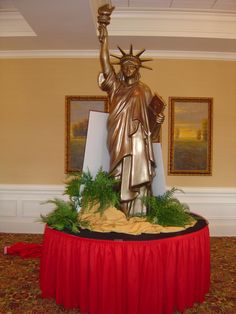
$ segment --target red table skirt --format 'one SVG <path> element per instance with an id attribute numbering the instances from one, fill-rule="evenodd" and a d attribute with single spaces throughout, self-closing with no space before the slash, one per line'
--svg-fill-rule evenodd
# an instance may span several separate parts
<path id="1" fill-rule="evenodd" d="M 186 308 L 192 307 L 194 303 L 204 301 L 205 294 L 209 291 L 210 277 L 210 258 L 209 231 L 207 225 L 202 229 L 193 233 L 163 239 L 146 241 L 120 241 L 89 239 L 63 233 L 46 227 L 41 261 L 40 282 L 43 298 L 54 298 L 57 304 L 62 304 L 66 309 L 79 308 L 80 312 L 85 312 L 91 314 L 172 314 L 176 308 L 180 313 Z"/>

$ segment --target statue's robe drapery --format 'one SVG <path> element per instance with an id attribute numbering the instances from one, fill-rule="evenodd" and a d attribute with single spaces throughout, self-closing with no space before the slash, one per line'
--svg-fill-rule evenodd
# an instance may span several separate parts
<path id="1" fill-rule="evenodd" d="M 123 202 L 123 208 L 126 213 L 133 214 L 143 212 L 143 206 L 138 198 L 140 196 L 144 196 L 149 193 L 152 180 L 154 173 L 155 163 L 151 140 L 151 137 L 148 118 L 148 106 L 152 100 L 153 96 L 148 86 L 138 80 L 135 84 L 128 85 L 115 74 L 115 72 L 111 72 L 106 79 L 101 73 L 99 79 L 99 84 L 100 88 L 108 93 L 109 102 L 108 135 L 107 143 L 110 156 L 110 173 L 121 179 L 121 202 Z"/>

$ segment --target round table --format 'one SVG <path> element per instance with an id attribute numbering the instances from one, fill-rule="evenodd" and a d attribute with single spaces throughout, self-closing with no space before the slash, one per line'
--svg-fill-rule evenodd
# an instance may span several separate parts
<path id="1" fill-rule="evenodd" d="M 192 228 L 187 232 L 174 233 L 140 241 L 131 240 L 125 241 L 117 236 L 112 240 L 86 237 L 82 234 L 78 236 L 54 230 L 46 226 L 45 230 L 40 272 L 40 284 L 43 298 L 54 298 L 57 304 L 61 304 L 67 309 L 77 308 L 83 313 L 100 314 L 171 314 L 176 310 L 181 312 L 185 309 L 192 307 L 195 302 L 203 302 L 205 295 L 209 290 L 210 280 L 210 254 L 209 231 L 206 223 L 197 228 Z"/>

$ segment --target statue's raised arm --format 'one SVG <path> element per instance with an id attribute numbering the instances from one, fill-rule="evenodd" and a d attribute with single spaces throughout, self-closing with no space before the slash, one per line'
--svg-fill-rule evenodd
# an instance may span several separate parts
<path id="1" fill-rule="evenodd" d="M 100 59 L 102 70 L 105 78 L 112 70 L 112 66 L 110 62 L 109 52 L 108 41 L 108 35 L 107 26 L 110 22 L 110 18 L 111 14 L 114 9 L 114 7 L 109 6 L 111 5 L 106 4 L 98 9 L 98 30 L 99 34 L 98 37 L 101 45 L 100 52 Z"/>

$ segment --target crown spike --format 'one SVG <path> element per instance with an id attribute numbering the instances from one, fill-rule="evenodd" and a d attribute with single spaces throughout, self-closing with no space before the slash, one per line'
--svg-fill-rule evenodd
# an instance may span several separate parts
<path id="1" fill-rule="evenodd" d="M 131 44 L 130 46 L 130 50 L 129 54 L 132 55 L 133 55 L 133 45 Z"/>
<path id="2" fill-rule="evenodd" d="M 135 55 L 136 57 L 140 57 L 140 55 L 144 53 L 146 49 L 144 49 L 142 50 Z"/>
<path id="3" fill-rule="evenodd" d="M 120 60 L 122 57 L 111 54 L 109 55 L 113 57 L 114 57 Z"/>
<path id="4" fill-rule="evenodd" d="M 150 67 L 149 67 L 141 65 L 140 67 L 143 68 L 151 70 L 154 70 Z"/>
<path id="5" fill-rule="evenodd" d="M 126 53 L 118 46 L 116 47 L 119 49 L 123 56 L 126 56 Z"/>
<path id="6" fill-rule="evenodd" d="M 139 60 L 142 62 L 140 63 L 144 62 L 153 61 L 153 59 L 151 58 L 143 58 Z"/>

